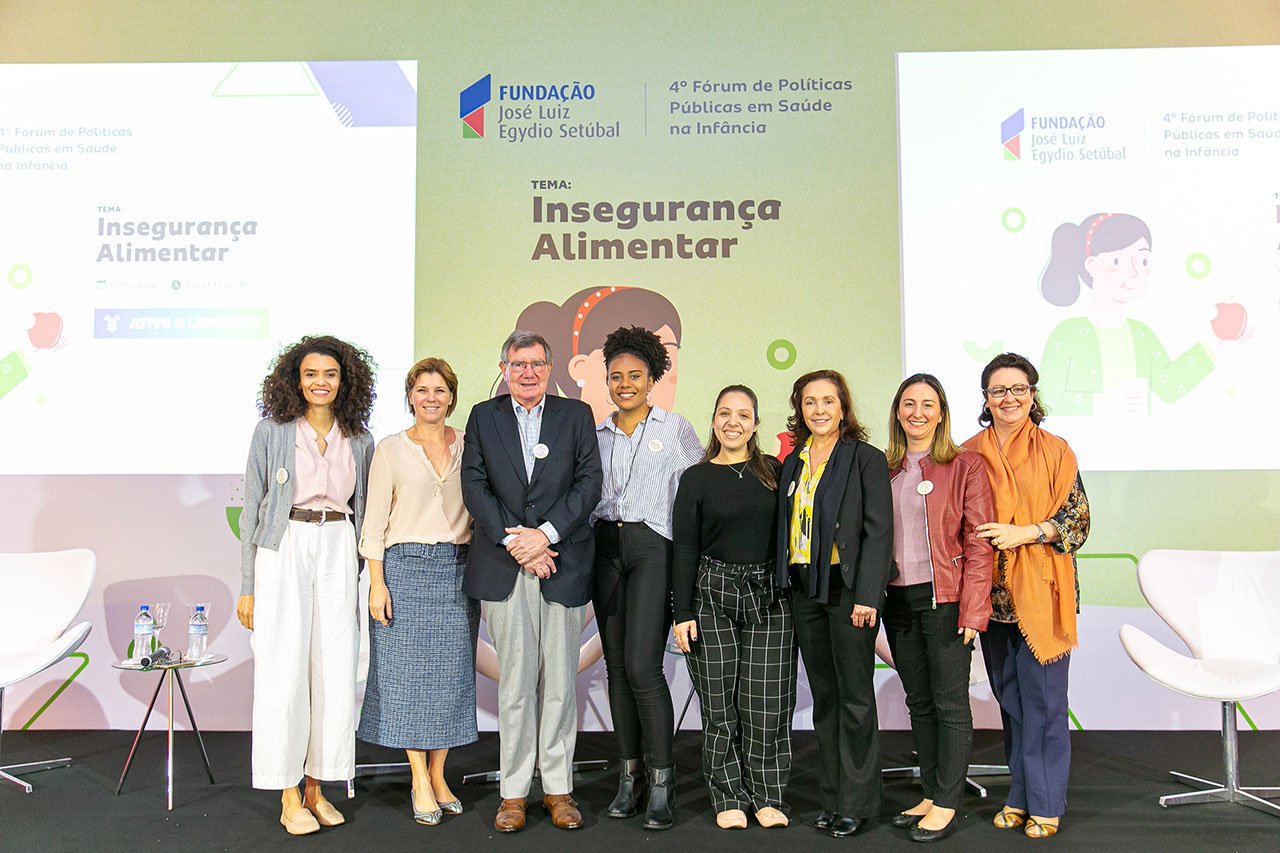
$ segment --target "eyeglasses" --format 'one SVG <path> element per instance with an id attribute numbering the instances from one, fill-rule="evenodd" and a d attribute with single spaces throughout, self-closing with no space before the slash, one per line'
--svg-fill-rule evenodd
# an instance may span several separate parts
<path id="1" fill-rule="evenodd" d="M 527 368 L 532 368 L 535 372 L 540 372 L 548 367 L 549 361 L 539 359 L 531 361 L 514 361 L 506 362 L 507 365 L 513 372 L 520 373 L 524 372 Z"/>
<path id="2" fill-rule="evenodd" d="M 1020 398 L 1024 397 L 1035 388 L 1035 386 L 1024 384 L 1018 384 L 1011 386 L 993 386 L 985 389 L 985 393 L 992 399 L 1003 399 L 1007 394 L 1011 394 L 1015 397 Z"/>

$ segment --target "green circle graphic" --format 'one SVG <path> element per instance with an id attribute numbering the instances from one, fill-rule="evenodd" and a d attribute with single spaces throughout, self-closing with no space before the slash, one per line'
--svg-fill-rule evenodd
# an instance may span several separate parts
<path id="1" fill-rule="evenodd" d="M 1025 213 L 1020 208 L 1014 207 L 1010 207 L 1003 212 L 1001 220 L 1003 228 L 1011 233 L 1016 233 L 1022 230 L 1026 223 Z M 1016 226 L 1012 222 L 1012 217 L 1016 217 Z"/>
<path id="2" fill-rule="evenodd" d="M 797 358 L 797 351 L 795 345 L 787 339 L 777 339 L 768 345 L 766 355 L 769 364 L 780 371 L 790 368 L 795 362 Z"/>
<path id="3" fill-rule="evenodd" d="M 8 280 L 11 286 L 15 289 L 24 289 L 31 284 L 32 277 L 31 270 L 28 265 L 19 263 L 12 266 L 8 273 Z"/>
<path id="4" fill-rule="evenodd" d="M 1187 256 L 1185 267 L 1188 274 L 1194 279 L 1201 280 L 1205 278 L 1210 274 L 1212 266 L 1210 259 L 1206 254 L 1199 252 L 1195 252 Z"/>

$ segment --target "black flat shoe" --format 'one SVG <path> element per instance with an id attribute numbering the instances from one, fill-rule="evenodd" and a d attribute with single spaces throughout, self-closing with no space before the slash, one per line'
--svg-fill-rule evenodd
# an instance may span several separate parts
<path id="1" fill-rule="evenodd" d="M 836 816 L 832 811 L 826 810 L 822 810 L 814 820 L 812 824 L 815 828 L 825 831 L 830 829 Z"/>
<path id="2" fill-rule="evenodd" d="M 828 834 L 833 837 L 849 837 L 855 835 L 864 824 L 864 820 L 860 818 L 836 816 L 831 824 Z"/>
<path id="3" fill-rule="evenodd" d="M 923 829 L 917 825 L 910 828 L 910 836 L 911 840 L 924 843 L 935 842 L 946 838 L 954 833 L 959 827 L 959 812 L 957 811 L 947 825 L 940 829 L 936 830 Z"/>
<path id="4" fill-rule="evenodd" d="M 907 829 L 914 827 L 925 815 L 920 814 L 897 813 L 893 816 L 890 821 L 893 826 L 898 828 Z"/>

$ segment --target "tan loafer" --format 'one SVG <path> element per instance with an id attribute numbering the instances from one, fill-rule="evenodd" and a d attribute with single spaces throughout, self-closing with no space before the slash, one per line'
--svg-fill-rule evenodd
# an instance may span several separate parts
<path id="1" fill-rule="evenodd" d="M 759 825 L 765 828 L 784 828 L 788 826 L 789 822 L 787 815 L 777 808 L 770 806 L 766 806 L 755 811 L 755 816 Z"/>
<path id="2" fill-rule="evenodd" d="M 716 818 L 717 826 L 722 829 L 745 829 L 748 823 L 745 811 L 741 809 L 729 809 L 717 813 Z"/>
<path id="3" fill-rule="evenodd" d="M 345 818 L 328 800 L 320 800 L 309 806 L 304 801 L 304 806 L 314 817 L 320 826 L 329 827 L 345 824 Z"/>
<path id="4" fill-rule="evenodd" d="M 550 816 L 553 825 L 559 829 L 572 830 L 580 828 L 583 824 L 583 819 L 575 801 L 570 794 L 562 794 L 558 795 L 544 795 L 543 806 Z"/>
<path id="5" fill-rule="evenodd" d="M 500 804 L 495 818 L 494 827 L 498 832 L 516 832 L 521 830 L 525 827 L 526 819 L 526 798 L 503 799 Z"/>
<path id="6" fill-rule="evenodd" d="M 299 807 L 288 813 L 282 811 L 280 822 L 290 835 L 305 835 L 319 832 L 320 826 L 315 816 L 306 807 Z"/>

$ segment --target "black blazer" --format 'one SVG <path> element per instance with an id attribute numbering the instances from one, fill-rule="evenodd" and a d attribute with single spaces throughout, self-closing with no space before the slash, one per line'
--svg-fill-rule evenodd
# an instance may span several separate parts
<path id="1" fill-rule="evenodd" d="M 829 592 L 832 544 L 838 545 L 842 582 L 853 593 L 849 610 L 858 603 L 882 611 L 887 583 L 897 572 L 892 560 L 893 515 L 891 488 L 885 456 L 880 450 L 862 441 L 840 439 L 836 443 L 815 494 L 813 545 L 811 549 L 810 589 L 793 591 L 826 604 Z M 791 518 L 794 498 L 801 472 L 798 446 L 784 461 L 780 472 L 777 523 L 777 585 L 787 586 Z"/>
<path id="2" fill-rule="evenodd" d="M 549 448 L 547 457 L 535 460 L 532 478 L 527 480 L 521 442 L 511 396 L 503 395 L 473 406 L 466 428 L 461 471 L 464 504 L 473 517 L 473 536 L 462 590 L 470 597 L 491 601 L 505 600 L 511 593 L 520 567 L 503 546 L 507 526 L 535 527 L 550 521 L 561 538 L 552 548 L 560 555 L 554 559 L 558 571 L 540 583 L 544 599 L 568 606 L 585 605 L 591 596 L 594 540 L 588 518 L 601 497 L 602 471 L 591 408 L 582 402 L 546 395 L 539 442 Z"/>

